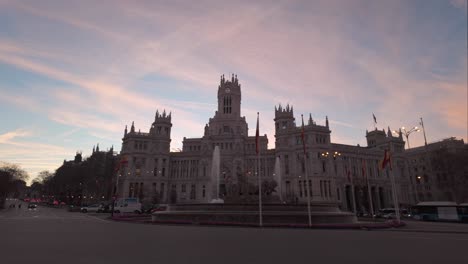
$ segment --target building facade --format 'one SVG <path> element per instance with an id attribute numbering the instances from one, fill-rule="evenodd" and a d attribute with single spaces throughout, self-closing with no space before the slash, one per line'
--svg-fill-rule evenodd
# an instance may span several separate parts
<path id="1" fill-rule="evenodd" d="M 345 210 L 370 211 L 393 206 L 391 172 L 395 178 L 396 191 L 401 205 L 409 205 L 415 202 L 412 196 L 412 189 L 401 130 L 395 137 L 389 130 L 366 131 L 367 147 L 346 145 L 332 142 L 328 118 L 324 124 L 318 124 L 309 116 L 304 126 L 305 156 L 302 141 L 302 126 L 296 124 L 293 106 L 285 105 L 274 106 L 275 116 L 275 149 L 268 149 L 268 137 L 264 135 L 259 137 L 260 151 L 259 172 L 263 182 L 264 202 L 305 203 L 307 184 L 311 190 L 311 201 L 318 203 L 335 203 Z M 209 119 L 200 138 L 184 138 L 182 150 L 178 152 L 170 152 L 172 122 L 170 113 L 156 111 L 155 118 L 148 132 L 136 131 L 133 122 L 129 131 L 125 128 L 122 146 L 121 156 L 124 161 L 118 172 L 117 189 L 118 195 L 124 197 L 136 197 L 143 200 L 161 203 L 207 203 L 213 199 L 214 188 L 211 179 L 211 170 L 214 147 L 219 146 L 221 154 L 221 178 L 220 183 L 221 197 L 227 202 L 253 202 L 258 196 L 257 160 L 255 136 L 250 136 L 247 122 L 241 114 L 241 86 L 236 75 L 232 75 L 228 80 L 222 75 L 217 93 L 218 106 L 214 116 Z M 378 169 L 378 162 L 382 159 L 385 148 L 392 152 L 392 169 L 390 173 Z M 279 158 L 280 175 L 275 175 L 275 161 Z"/>
<path id="2" fill-rule="evenodd" d="M 405 151 L 405 159 L 408 171 L 408 177 L 412 187 L 410 191 L 415 203 L 423 201 L 454 201 L 459 203 L 468 202 L 468 146 L 461 140 L 453 138 L 448 138 L 440 141 L 431 143 L 424 146 L 413 148 Z"/>

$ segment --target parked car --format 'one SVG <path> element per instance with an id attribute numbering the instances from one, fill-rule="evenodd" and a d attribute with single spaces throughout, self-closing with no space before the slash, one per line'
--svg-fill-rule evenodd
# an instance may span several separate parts
<path id="1" fill-rule="evenodd" d="M 100 204 L 98 209 L 97 212 L 100 213 L 107 213 L 111 212 L 112 203 L 111 203 L 105 202 L 107 203 L 102 203 Z"/>
<path id="2" fill-rule="evenodd" d="M 380 218 L 389 219 L 395 219 L 396 217 L 396 212 L 395 208 L 382 208 L 384 209 L 380 209 L 376 216 Z M 403 218 L 409 218 L 412 216 L 410 212 L 406 209 L 400 209 L 400 217 Z"/>
<path id="3" fill-rule="evenodd" d="M 35 210 L 33 211 L 37 210 L 37 204 L 33 203 L 30 203 L 28 206 L 28 210 Z"/>
<path id="4" fill-rule="evenodd" d="M 69 205 L 68 207 L 68 211 L 71 212 L 79 212 L 81 211 L 81 207 L 76 205 Z"/>
<path id="5" fill-rule="evenodd" d="M 152 213 L 160 211 L 165 211 L 169 210 L 169 205 L 167 204 L 159 204 L 159 205 L 152 209 L 151 212 Z"/>
<path id="6" fill-rule="evenodd" d="M 142 213 L 149 214 L 151 213 L 151 211 L 157 208 L 158 208 L 159 205 L 157 204 L 142 204 L 142 205 L 141 209 Z"/>
<path id="7" fill-rule="evenodd" d="M 91 204 L 93 205 L 85 206 L 81 207 L 81 212 L 85 213 L 90 212 L 98 212 L 98 211 L 101 207 L 101 205 L 99 204 Z"/>

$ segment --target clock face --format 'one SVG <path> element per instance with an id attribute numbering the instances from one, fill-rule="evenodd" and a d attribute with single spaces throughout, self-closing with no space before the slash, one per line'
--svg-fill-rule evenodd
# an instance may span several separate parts
<path id="1" fill-rule="evenodd" d="M 230 88 L 226 88 L 225 91 L 226 93 L 230 93 L 231 89 L 230 91 Z"/>

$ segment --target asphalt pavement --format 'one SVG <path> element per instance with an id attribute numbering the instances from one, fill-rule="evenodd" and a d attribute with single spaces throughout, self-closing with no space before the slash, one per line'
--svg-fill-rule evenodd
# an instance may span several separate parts
<path id="1" fill-rule="evenodd" d="M 24 206 L 20 209 L 14 208 L 0 211 L 0 263 L 71 263 L 127 263 L 237 263 L 403 263 L 468 263 L 468 256 L 465 252 L 468 239 L 466 234 L 406 232 L 392 232 L 377 230 L 370 231 L 360 230 L 309 230 L 303 229 L 259 228 L 157 225 L 126 223 L 110 221 L 98 216 L 40 206 L 36 211 L 30 211 Z"/>

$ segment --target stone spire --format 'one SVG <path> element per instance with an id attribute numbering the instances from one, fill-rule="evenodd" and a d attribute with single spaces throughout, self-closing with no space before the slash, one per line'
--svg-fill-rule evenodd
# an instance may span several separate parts
<path id="1" fill-rule="evenodd" d="M 99 152 L 99 142 L 96 147 L 96 152 Z"/>
<path id="2" fill-rule="evenodd" d="M 326 126 L 328 129 L 329 125 L 328 116 L 326 116 Z"/>
<path id="3" fill-rule="evenodd" d="M 127 134 L 127 125 L 125 125 L 124 136 L 128 135 Z"/>
<path id="4" fill-rule="evenodd" d="M 132 121 L 132 125 L 130 131 L 132 133 L 134 133 L 135 132 L 134 121 Z"/>

